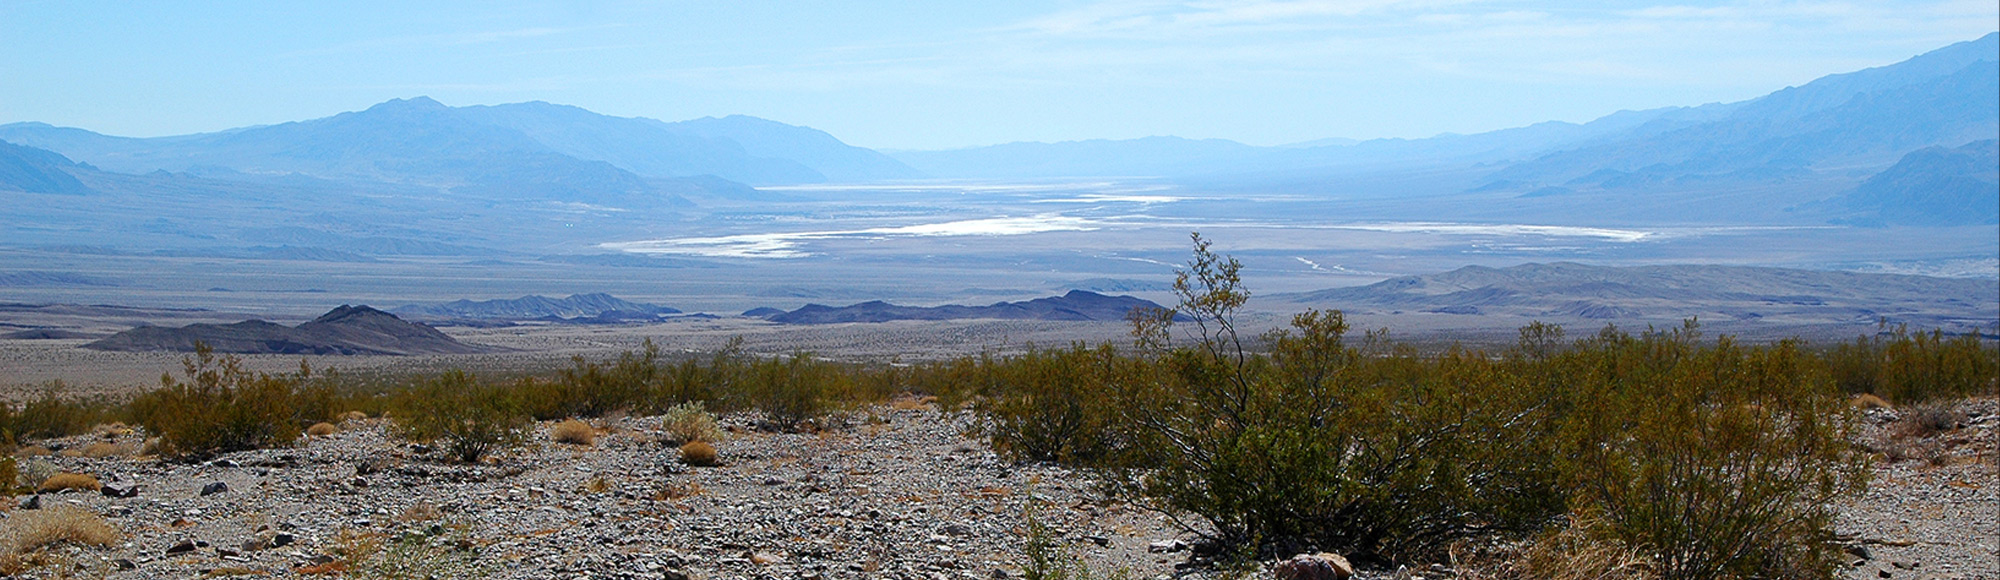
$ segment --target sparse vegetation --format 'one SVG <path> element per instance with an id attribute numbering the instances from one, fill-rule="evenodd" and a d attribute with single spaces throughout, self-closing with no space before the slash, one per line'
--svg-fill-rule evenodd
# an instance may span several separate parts
<path id="1" fill-rule="evenodd" d="M 589 423 L 576 419 L 568 419 L 554 425 L 550 431 L 550 437 L 553 442 L 585 446 L 590 446 L 594 444 L 596 435 L 595 430 Z"/>
<path id="2" fill-rule="evenodd" d="M 715 416 L 707 411 L 702 401 L 691 401 L 668 408 L 661 418 L 661 428 L 671 442 L 679 444 L 699 441 L 706 442 L 719 441 L 721 434 Z"/>
<path id="3" fill-rule="evenodd" d="M 90 475 L 66 472 L 62 472 L 50 476 L 36 487 L 36 493 L 52 493 L 70 490 L 97 491 L 103 487 L 97 478 Z"/>
<path id="4" fill-rule="evenodd" d="M 54 545 L 65 543 L 93 547 L 108 547 L 122 537 L 121 532 L 95 513 L 73 506 L 59 505 L 47 509 L 17 512 L 0 524 L 0 574 L 12 575 L 21 574 L 38 565 L 49 563 L 35 557 L 36 553 Z"/>
<path id="5" fill-rule="evenodd" d="M 277 375 L 250 372 L 242 367 L 241 359 L 233 356 L 217 357 L 207 345 L 198 343 L 196 353 L 184 359 L 183 377 L 162 376 L 162 388 L 134 398 L 124 409 L 134 421 L 159 437 L 162 453 L 194 459 L 224 452 L 261 448 L 290 443 L 308 425 L 330 417 L 334 394 L 325 385 L 310 385 L 311 369 L 302 363 L 298 373 Z"/>
<path id="6" fill-rule="evenodd" d="M 720 461 L 717 451 L 712 445 L 706 442 L 697 440 L 682 445 L 679 450 L 680 461 L 686 465 L 707 467 L 719 465 Z"/>
<path id="7" fill-rule="evenodd" d="M 400 394 L 395 405 L 398 430 L 407 438 L 418 441 L 439 441 L 451 456 L 463 462 L 474 463 L 491 452 L 521 442 L 528 418 L 518 410 L 512 394 L 503 389 L 479 382 L 463 371 L 448 371 Z"/>

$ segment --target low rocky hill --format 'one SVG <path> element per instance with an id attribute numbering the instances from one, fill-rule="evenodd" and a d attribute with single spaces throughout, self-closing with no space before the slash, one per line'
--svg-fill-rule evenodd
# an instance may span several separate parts
<path id="1" fill-rule="evenodd" d="M 1920 328 L 1983 328 L 2000 318 L 2000 289 L 1993 280 L 1758 267 L 1691 265 L 1612 267 L 1567 263 L 1532 263 L 1504 268 L 1472 266 L 1437 274 L 1393 278 L 1376 284 L 1269 297 L 1276 300 L 1346 310 L 1352 313 L 1419 313 L 1510 316 L 1559 320 L 1641 321 L 1698 318 L 1703 321 L 1750 321 L 1806 323 L 1873 323 L 1882 318 Z"/>
<path id="2" fill-rule="evenodd" d="M 343 305 L 312 321 L 290 327 L 259 320 L 250 320 L 229 324 L 196 324 L 180 327 L 139 327 L 82 346 L 90 349 L 113 351 L 158 351 L 191 352 L 197 343 L 205 343 L 219 352 L 247 354 L 391 355 L 464 354 L 486 352 L 493 349 L 462 343 L 426 325 L 405 321 L 391 314 L 365 306 Z"/>
<path id="3" fill-rule="evenodd" d="M 1134 308 L 1162 308 L 1154 302 L 1130 296 L 1109 296 L 1082 290 L 1073 290 L 1064 295 L 1017 302 L 1001 302 L 984 306 L 947 305 L 932 307 L 901 306 L 879 301 L 872 301 L 841 307 L 810 304 L 789 312 L 767 316 L 767 320 L 790 324 L 823 324 L 853 322 L 884 322 L 898 320 L 932 320 L 989 319 L 1071 321 L 1122 321 Z"/>

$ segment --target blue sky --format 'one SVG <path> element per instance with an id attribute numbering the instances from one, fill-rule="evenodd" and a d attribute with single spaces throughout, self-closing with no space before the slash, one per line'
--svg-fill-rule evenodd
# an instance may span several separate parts
<path id="1" fill-rule="evenodd" d="M 816 127 L 857 145 L 895 149 L 944 148 L 1010 142 L 1175 135 L 1268 145 L 1324 138 L 1424 137 L 1443 132 L 1471 133 L 1549 120 L 1584 121 L 1619 110 L 1742 100 L 1828 74 L 1890 63 L 2000 28 L 2000 8 L 1993 0 L 1648 2 L 1548 2 L 1456 0 L 1019 0 L 1004 2 L 881 1 L 549 2 L 126 2 L 0 0 L 0 122 L 40 121 L 135 137 L 176 134 L 320 117 L 393 98 L 427 95 L 453 106 L 543 100 L 619 115 L 673 120 L 740 113 Z"/>

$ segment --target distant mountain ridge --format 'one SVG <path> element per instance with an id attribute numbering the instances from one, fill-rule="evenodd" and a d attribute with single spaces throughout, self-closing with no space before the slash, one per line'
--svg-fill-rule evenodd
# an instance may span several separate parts
<path id="1" fill-rule="evenodd" d="M 155 351 L 192 352 L 198 343 L 205 344 L 219 352 L 249 354 L 379 355 L 466 354 L 488 352 L 493 349 L 464 344 L 426 325 L 404 321 L 391 314 L 365 306 L 342 305 L 311 321 L 292 327 L 256 320 L 227 324 L 194 324 L 178 328 L 150 327 L 134 328 L 82 346 L 86 348 L 111 351 L 151 352 Z"/>
<path id="2" fill-rule="evenodd" d="M 1860 223 L 1939 226 L 2000 224 L 2000 140 L 1987 139 L 1956 148 L 1929 147 L 1908 153 L 1893 166 L 1869 178 L 1853 191 L 1835 202 L 1872 214 Z"/>
<path id="3" fill-rule="evenodd" d="M 539 102 L 451 108 L 426 97 L 389 100 L 364 110 L 318 119 L 200 134 L 152 138 L 125 138 L 38 123 L 0 124 L 0 140 L 52 150 L 114 172 L 135 173 L 223 168 L 248 174 L 297 173 L 330 178 L 380 180 L 488 190 L 505 194 L 538 188 L 580 199 L 651 193 L 650 180 L 686 178 L 707 175 L 753 184 L 817 183 L 830 179 L 871 180 L 917 177 L 921 174 L 877 152 L 848 145 L 821 131 L 743 116 L 675 123 L 602 115 L 575 107 Z"/>
<path id="4" fill-rule="evenodd" d="M 1123 321 L 1130 311 L 1139 308 L 1161 308 L 1158 304 L 1131 296 L 1109 296 L 1082 290 L 1073 290 L 1063 295 L 1016 302 L 1001 302 L 984 306 L 949 305 L 933 307 L 899 306 L 880 301 L 872 301 L 841 307 L 810 304 L 792 311 L 764 316 L 769 321 L 791 324 L 825 324 L 859 322 L 885 322 L 899 320 L 935 320 L 990 319 L 1070 321 Z M 769 312 L 760 309 L 749 312 Z"/>
<path id="5" fill-rule="evenodd" d="M 1445 134 L 1423 139 L 1321 140 L 1263 148 L 1219 139 L 1196 140 L 1171 137 L 1050 143 L 1025 142 L 940 151 L 894 151 L 890 155 L 937 177 L 1001 178 L 1042 178 L 1112 176 L 1183 178 L 1299 173 L 1357 167 L 1400 168 L 1494 164 L 1487 189 L 1528 191 L 1553 186 L 1626 188 L 1699 178 L 1735 180 L 1781 179 L 1829 165 L 1885 167 L 1907 152 L 1929 146 L 1953 147 L 1994 136 L 2000 127 L 1994 102 L 1999 98 L 2000 32 L 1935 50 L 1895 64 L 1821 78 L 1746 101 L 1615 113 L 1583 124 L 1552 122 L 1469 135 Z"/>
<path id="6" fill-rule="evenodd" d="M 573 294 L 560 299 L 536 295 L 529 295 L 514 299 L 500 299 L 480 301 L 460 300 L 434 305 L 407 305 L 394 308 L 390 311 L 401 315 L 449 318 L 524 320 L 550 318 L 566 319 L 602 317 L 609 314 L 640 315 L 647 316 L 681 313 L 678 309 L 659 305 L 630 302 L 605 293 Z"/>

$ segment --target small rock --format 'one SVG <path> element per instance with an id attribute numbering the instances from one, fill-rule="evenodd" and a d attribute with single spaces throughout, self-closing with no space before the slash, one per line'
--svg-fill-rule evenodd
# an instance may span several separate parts
<path id="1" fill-rule="evenodd" d="M 1344 580 L 1354 576 L 1354 568 L 1345 558 L 1337 554 L 1322 552 L 1315 554 L 1300 554 L 1276 565 L 1273 569 L 1273 576 L 1280 580 Z"/>
<path id="2" fill-rule="evenodd" d="M 137 497 L 140 487 L 136 484 L 125 485 L 107 484 L 100 488 L 101 494 L 106 497 L 117 498 L 130 498 Z"/>
<path id="3" fill-rule="evenodd" d="M 18 509 L 25 510 L 35 510 L 41 508 L 41 503 L 40 494 L 31 495 L 21 500 L 18 505 Z"/>
<path id="4" fill-rule="evenodd" d="M 277 533 L 272 536 L 269 543 L 271 547 L 281 547 L 293 544 L 296 540 L 294 535 L 287 533 Z"/>
<path id="5" fill-rule="evenodd" d="M 354 487 L 364 488 L 369 486 L 369 481 L 363 477 L 358 475 L 349 481 L 349 484 Z"/>
<path id="6" fill-rule="evenodd" d="M 1186 550 L 1190 547 L 1188 543 L 1178 539 L 1171 539 L 1153 542 L 1148 545 L 1148 552 L 1155 553 L 1172 553 Z"/>
<path id="7" fill-rule="evenodd" d="M 183 540 L 166 549 L 165 554 L 172 555 L 187 553 L 195 551 L 197 547 L 193 541 Z"/>
<path id="8" fill-rule="evenodd" d="M 226 483 L 218 481 L 205 485 L 199 492 L 199 496 L 207 496 L 230 491 Z"/>
<path id="9" fill-rule="evenodd" d="M 111 561 L 114 568 L 121 570 L 131 570 L 136 569 L 137 565 L 132 560 L 121 558 Z"/>
<path id="10" fill-rule="evenodd" d="M 237 462 L 227 459 L 219 459 L 209 462 L 210 466 L 225 468 L 234 468 L 240 466 Z"/>
<path id="11" fill-rule="evenodd" d="M 786 482 L 781 478 L 775 476 L 771 476 L 762 480 L 761 484 L 767 486 L 774 486 L 782 484 Z"/>
<path id="12" fill-rule="evenodd" d="M 1101 547 L 1108 547 L 1111 543 L 1109 538 L 1101 535 L 1087 535 L 1084 539 L 1093 543 Z"/>

